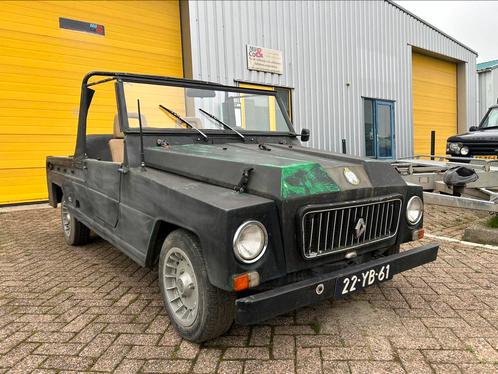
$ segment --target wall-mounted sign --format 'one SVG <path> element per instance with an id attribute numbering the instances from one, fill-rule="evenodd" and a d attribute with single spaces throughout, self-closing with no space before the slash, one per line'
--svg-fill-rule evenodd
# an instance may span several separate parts
<path id="1" fill-rule="evenodd" d="M 59 27 L 65 29 L 90 33 L 100 35 L 105 35 L 105 29 L 104 25 L 75 20 L 59 17 Z"/>
<path id="2" fill-rule="evenodd" d="M 249 70 L 254 70 L 273 73 L 279 74 L 283 74 L 283 55 L 281 51 L 277 50 L 260 47 L 251 45 L 247 45 L 247 66 Z"/>

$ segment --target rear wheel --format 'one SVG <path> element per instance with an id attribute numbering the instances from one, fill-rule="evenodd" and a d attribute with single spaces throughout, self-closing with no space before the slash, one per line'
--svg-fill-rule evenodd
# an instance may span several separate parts
<path id="1" fill-rule="evenodd" d="M 74 217 L 70 212 L 64 199 L 62 199 L 61 208 L 61 221 L 65 240 L 67 244 L 74 246 L 79 246 L 88 243 L 89 238 L 90 234 L 90 230 L 83 224 Z"/>
<path id="2" fill-rule="evenodd" d="M 169 234 L 162 246 L 159 262 L 159 283 L 165 306 L 171 321 L 181 336 L 187 340 L 199 343 L 219 336 L 226 332 L 233 323 L 235 304 L 235 295 L 215 287 L 209 282 L 204 259 L 197 238 L 187 231 L 180 229 Z"/>

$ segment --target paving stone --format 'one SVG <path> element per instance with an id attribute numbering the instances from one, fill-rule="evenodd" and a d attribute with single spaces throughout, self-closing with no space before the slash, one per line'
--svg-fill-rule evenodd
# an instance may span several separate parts
<path id="1" fill-rule="evenodd" d="M 192 363 L 192 362 L 188 360 L 150 360 L 145 363 L 142 369 L 143 372 L 148 373 L 189 373 Z"/>
<path id="2" fill-rule="evenodd" d="M 77 355 L 78 353 L 84 346 L 83 344 L 73 343 L 42 343 L 34 352 L 34 354 L 51 355 L 62 355 L 66 356 L 71 355 Z"/>
<path id="3" fill-rule="evenodd" d="M 98 334 L 79 354 L 80 356 L 89 357 L 93 357 L 97 358 L 101 356 L 108 348 L 113 342 L 116 338 L 116 334 Z"/>
<path id="4" fill-rule="evenodd" d="M 295 372 L 294 367 L 294 362 L 291 360 L 279 360 L 259 361 L 250 360 L 245 363 L 244 374 L 291 374 Z"/>
<path id="5" fill-rule="evenodd" d="M 433 371 L 437 374 L 460 374 L 462 373 L 458 366 L 454 364 L 432 364 Z"/>
<path id="6" fill-rule="evenodd" d="M 369 349 L 365 347 L 321 347 L 322 357 L 325 360 L 370 360 L 372 357 Z"/>
<path id="7" fill-rule="evenodd" d="M 403 366 L 407 373 L 420 374 L 428 373 L 432 373 L 432 370 L 429 364 L 425 362 L 424 357 L 420 351 L 416 350 L 405 349 L 397 350 L 397 354 Z"/>
<path id="8" fill-rule="evenodd" d="M 127 353 L 130 349 L 129 347 L 115 345 L 111 345 L 97 360 L 93 366 L 91 370 L 100 371 L 112 371 L 121 361 L 125 357 Z"/>
<path id="9" fill-rule="evenodd" d="M 251 346 L 266 346 L 270 344 L 271 336 L 271 327 L 267 326 L 255 326 L 252 330 L 249 342 L 250 347 Z"/>
<path id="10" fill-rule="evenodd" d="M 113 372 L 115 374 L 125 374 L 138 373 L 144 364 L 144 360 L 132 360 L 124 358 L 118 366 Z"/>
<path id="11" fill-rule="evenodd" d="M 200 351 L 197 357 L 194 368 L 194 373 L 212 373 L 216 372 L 216 368 L 221 357 L 222 351 L 218 349 L 209 348 L 200 350 Z"/>
<path id="12" fill-rule="evenodd" d="M 296 353 L 296 365 L 297 373 L 301 374 L 314 373 L 322 373 L 322 364 L 321 357 L 320 348 L 304 348 L 298 347 Z"/>
<path id="13" fill-rule="evenodd" d="M 479 362 L 479 361 L 473 352 L 469 351 L 453 350 L 423 350 L 424 355 L 429 362 L 442 363 L 468 363 Z"/>
<path id="14" fill-rule="evenodd" d="M 272 351 L 272 355 L 274 359 L 293 359 L 295 356 L 295 336 L 279 335 L 275 335 L 273 338 Z"/>
<path id="15" fill-rule="evenodd" d="M 152 346 L 156 345 L 160 338 L 160 334 L 139 334 L 141 333 L 133 334 L 126 333 L 118 336 L 115 342 L 116 345 L 148 345 Z"/>
<path id="16" fill-rule="evenodd" d="M 353 361 L 349 363 L 352 374 L 374 373 L 377 374 L 398 374 L 405 373 L 405 371 L 399 363 L 395 362 L 379 362 L 381 361 L 374 362 L 366 361 L 368 362 L 358 361 Z"/>
<path id="17" fill-rule="evenodd" d="M 435 338 L 419 337 L 415 337 L 407 336 L 405 337 L 394 337 L 390 338 L 391 341 L 394 347 L 398 348 L 413 349 L 436 349 L 440 348 L 440 343 Z"/>
<path id="18" fill-rule="evenodd" d="M 220 361 L 217 373 L 222 374 L 241 374 L 243 371 L 243 362 L 241 361 L 233 361 L 227 360 L 229 361 Z"/>
<path id="19" fill-rule="evenodd" d="M 350 369 L 348 363 L 345 361 L 323 361 L 322 365 L 322 369 L 324 374 L 348 374 L 350 373 Z"/>
<path id="20" fill-rule="evenodd" d="M 43 368 L 59 370 L 71 370 L 84 371 L 90 368 L 93 362 L 91 358 L 72 356 L 64 356 L 60 355 L 58 356 L 50 356 L 43 362 L 42 366 Z"/>
<path id="21" fill-rule="evenodd" d="M 259 347 L 255 347 L 237 348 L 231 347 L 226 349 L 223 359 L 253 359 L 262 360 L 269 359 L 269 352 L 268 348 Z"/>

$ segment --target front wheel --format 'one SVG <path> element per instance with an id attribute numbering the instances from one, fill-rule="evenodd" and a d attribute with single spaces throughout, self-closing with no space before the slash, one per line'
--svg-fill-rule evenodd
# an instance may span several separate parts
<path id="1" fill-rule="evenodd" d="M 90 231 L 86 226 L 75 218 L 70 212 L 68 208 L 64 199 L 63 198 L 61 205 L 61 221 L 65 240 L 67 244 L 74 246 L 84 245 L 89 241 Z"/>
<path id="2" fill-rule="evenodd" d="M 216 288 L 209 282 L 205 263 L 198 240 L 195 236 L 187 231 L 180 229 L 169 234 L 162 246 L 159 262 L 159 283 L 165 306 L 171 321 L 180 335 L 187 340 L 198 343 L 220 336 L 228 330 L 234 321 L 235 297 L 232 293 Z"/>

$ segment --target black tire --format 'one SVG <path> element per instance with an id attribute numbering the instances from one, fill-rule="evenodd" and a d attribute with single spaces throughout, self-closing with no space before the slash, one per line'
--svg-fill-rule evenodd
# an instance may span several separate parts
<path id="1" fill-rule="evenodd" d="M 64 237 L 66 243 L 72 246 L 79 246 L 87 244 L 89 240 L 90 234 L 90 230 L 82 223 L 75 218 L 66 207 L 66 203 L 64 199 L 62 199 L 61 206 L 61 221 Z M 63 216 L 68 215 L 65 217 Z"/>
<path id="2" fill-rule="evenodd" d="M 182 337 L 192 342 L 199 343 L 215 338 L 225 333 L 233 325 L 235 306 L 235 295 L 215 287 L 209 282 L 205 263 L 198 239 L 191 233 L 182 229 L 178 229 L 169 234 L 162 245 L 159 261 L 159 283 L 166 310 L 170 318 L 171 322 Z M 189 327 L 179 322 L 166 293 L 165 262 L 177 248 L 181 250 L 186 254 L 194 272 L 197 286 L 197 310 L 193 317 L 193 321 Z M 175 290 L 177 296 L 180 296 L 179 290 Z M 178 268 L 174 271 L 178 273 Z"/>

